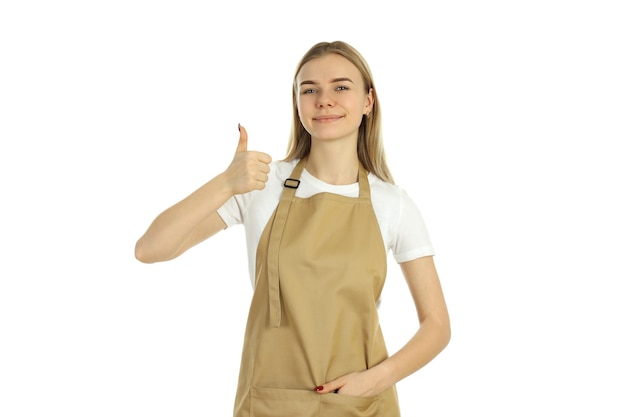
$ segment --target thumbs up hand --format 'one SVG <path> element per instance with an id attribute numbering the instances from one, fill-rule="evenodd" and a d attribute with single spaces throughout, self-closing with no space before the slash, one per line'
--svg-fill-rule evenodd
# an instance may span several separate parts
<path id="1" fill-rule="evenodd" d="M 251 151 L 247 151 L 248 143 L 248 136 L 244 127 L 239 125 L 240 136 L 234 157 L 231 163 L 224 173 L 228 185 L 231 189 L 233 194 L 242 194 L 251 191 L 264 189 L 265 185 L 268 180 L 268 174 L 270 170 L 269 165 L 272 159 L 269 155 L 261 152 Z"/>

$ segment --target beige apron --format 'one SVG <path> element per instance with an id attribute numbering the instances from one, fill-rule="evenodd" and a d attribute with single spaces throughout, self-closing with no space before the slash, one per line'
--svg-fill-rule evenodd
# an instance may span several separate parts
<path id="1" fill-rule="evenodd" d="M 371 202 L 367 173 L 361 166 L 359 172 L 359 198 L 352 198 L 330 193 L 320 193 L 308 198 L 294 197 L 304 165 L 301 159 L 287 180 L 279 203 L 261 236 L 256 255 L 256 283 L 247 325 L 234 413 L 235 417 L 400 417 L 395 386 L 374 397 L 356 397 L 333 393 L 319 394 L 313 388 L 346 374 L 371 368 L 388 357 L 379 324 L 376 302 L 381 293 L 386 274 L 386 252 L 378 223 Z"/>

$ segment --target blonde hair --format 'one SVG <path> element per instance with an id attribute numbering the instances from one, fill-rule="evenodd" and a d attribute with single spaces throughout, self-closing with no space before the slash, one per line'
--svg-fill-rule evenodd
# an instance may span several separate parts
<path id="1" fill-rule="evenodd" d="M 303 65 L 313 59 L 332 54 L 338 54 L 350 61 L 361 73 L 365 86 L 366 93 L 372 89 L 375 98 L 369 116 L 364 116 L 359 129 L 357 145 L 357 151 L 358 159 L 365 169 L 386 182 L 393 183 L 393 179 L 387 164 L 382 139 L 381 117 L 379 100 L 376 96 L 372 74 L 366 61 L 358 51 L 347 43 L 340 41 L 321 42 L 313 46 L 301 59 L 296 68 L 292 93 L 293 115 L 291 130 L 288 145 L 286 160 L 301 159 L 305 157 L 310 153 L 311 143 L 311 136 L 300 121 L 297 106 L 297 90 L 296 79 Z"/>

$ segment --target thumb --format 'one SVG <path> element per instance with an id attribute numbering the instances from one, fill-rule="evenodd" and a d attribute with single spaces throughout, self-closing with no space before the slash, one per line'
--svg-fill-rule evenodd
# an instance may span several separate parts
<path id="1" fill-rule="evenodd" d="M 238 145 L 236 151 L 236 153 L 244 152 L 248 150 L 247 149 L 248 137 L 247 132 L 244 127 L 239 124 L 238 127 L 240 133 Z"/>

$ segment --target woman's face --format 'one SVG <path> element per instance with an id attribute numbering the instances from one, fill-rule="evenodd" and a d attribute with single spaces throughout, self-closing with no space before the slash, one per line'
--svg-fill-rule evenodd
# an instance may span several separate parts
<path id="1" fill-rule="evenodd" d="M 330 54 L 325 56 L 313 59 L 302 66 L 296 78 L 296 85 L 297 105 L 300 121 L 311 136 L 313 140 L 322 140 L 326 141 L 347 139 L 356 141 L 358 137 L 358 129 L 362 120 L 362 116 L 370 111 L 374 101 L 372 90 L 366 92 L 362 77 L 358 69 L 348 60 L 339 54 Z"/>

